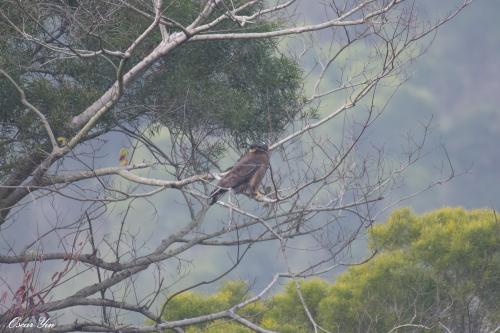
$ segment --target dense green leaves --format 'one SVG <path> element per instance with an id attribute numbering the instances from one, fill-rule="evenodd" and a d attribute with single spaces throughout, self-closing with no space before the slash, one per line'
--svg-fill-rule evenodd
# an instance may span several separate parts
<path id="1" fill-rule="evenodd" d="M 268 302 L 269 311 L 264 315 L 263 325 L 267 328 L 277 331 L 287 333 L 303 333 L 310 332 L 312 327 L 308 319 L 298 295 L 295 283 L 289 283 L 283 292 L 278 294 Z M 328 283 L 319 279 L 312 279 L 300 283 L 300 289 L 310 312 L 313 318 L 317 318 L 320 310 L 319 306 L 329 287 Z"/>
<path id="2" fill-rule="evenodd" d="M 412 324 L 425 325 L 428 330 L 412 327 L 399 328 L 396 332 L 443 332 L 443 325 L 454 332 L 486 332 L 495 328 L 500 319 L 500 308 L 498 304 L 500 297 L 500 223 L 492 210 L 466 210 L 459 208 L 444 208 L 427 214 L 417 215 L 406 209 L 397 210 L 389 218 L 387 223 L 375 226 L 370 233 L 371 248 L 379 250 L 379 254 L 367 263 L 351 267 L 332 284 L 316 279 L 301 282 L 301 289 L 309 309 L 319 324 L 332 332 L 388 332 L 399 325 Z M 257 307 L 264 311 L 252 320 L 268 329 L 284 332 L 312 332 L 312 327 L 298 298 L 295 283 L 289 283 L 284 290 L 265 302 L 257 303 Z M 210 297 L 191 293 L 177 298 L 172 315 L 169 319 L 178 319 L 202 313 L 192 312 L 199 307 L 194 303 L 222 305 L 214 300 L 225 294 L 222 290 Z M 232 323 L 225 332 L 239 332 Z"/>
<path id="3" fill-rule="evenodd" d="M 371 246 L 381 251 L 379 255 L 365 265 L 351 268 L 336 281 L 322 306 L 322 319 L 326 326 L 349 332 L 379 332 L 388 331 L 397 325 L 415 323 L 427 325 L 435 332 L 442 332 L 441 323 L 456 332 L 481 332 L 497 321 L 500 309 L 492 300 L 500 296 L 498 277 L 500 273 L 500 226 L 492 210 L 475 210 L 469 211 L 459 208 L 445 208 L 419 216 L 406 209 L 395 211 L 385 224 L 375 226 L 371 232 Z"/>
<path id="4" fill-rule="evenodd" d="M 146 98 L 156 98 L 161 106 L 159 112 L 153 115 L 169 128 L 186 129 L 202 129 L 216 135 L 229 134 L 239 142 L 268 138 L 273 134 L 279 133 L 289 121 L 291 121 L 300 108 L 298 91 L 300 79 L 300 72 L 294 63 L 287 58 L 276 53 L 276 44 L 268 39 L 258 41 L 223 41 L 215 43 L 201 43 L 191 44 L 174 51 L 171 57 L 162 63 L 162 70 L 145 83 L 145 90 L 153 93 Z"/>
<path id="5" fill-rule="evenodd" d="M 248 287 L 246 283 L 242 281 L 228 281 L 214 295 L 204 295 L 188 292 L 182 294 L 172 299 L 165 308 L 163 319 L 170 320 L 188 318 L 196 316 L 206 315 L 226 310 L 248 298 Z M 251 331 L 234 323 L 228 323 L 225 321 L 222 320 L 191 327 L 186 332 L 192 333 L 197 332 L 201 329 L 205 332 L 213 333 L 224 332 L 246 333 Z M 266 307 L 261 303 L 253 303 L 237 313 L 254 320 L 260 321 Z"/>

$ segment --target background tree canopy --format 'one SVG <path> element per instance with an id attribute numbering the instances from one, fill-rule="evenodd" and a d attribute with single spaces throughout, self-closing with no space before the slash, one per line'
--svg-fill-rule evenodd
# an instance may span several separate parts
<path id="1" fill-rule="evenodd" d="M 500 308 L 498 301 L 500 294 L 500 226 L 495 211 L 486 209 L 468 211 L 462 208 L 444 208 L 418 216 L 406 208 L 394 211 L 385 223 L 374 226 L 370 233 L 370 247 L 379 253 L 367 263 L 351 267 L 332 283 L 319 279 L 301 281 L 301 289 L 307 306 L 320 325 L 331 332 L 388 332 L 401 325 L 395 332 L 442 332 L 445 327 L 452 332 L 493 332 L 500 321 Z M 267 301 L 254 304 L 248 309 L 244 308 L 245 315 L 257 319 L 264 328 L 288 333 L 311 332 L 312 328 L 301 304 L 294 283 L 290 282 L 285 289 Z M 194 293 L 185 294 L 170 301 L 164 310 L 168 319 L 177 319 L 214 312 L 238 303 L 247 296 L 248 286 L 241 282 L 226 282 L 218 292 L 208 296 Z M 235 324 L 218 321 L 204 326 L 203 332 L 252 332 Z M 187 332 L 195 332 L 200 329 L 193 327 Z"/>

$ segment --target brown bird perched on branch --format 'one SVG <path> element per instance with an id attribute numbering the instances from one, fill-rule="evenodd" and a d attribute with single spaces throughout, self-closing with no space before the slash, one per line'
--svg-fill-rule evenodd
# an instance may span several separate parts
<path id="1" fill-rule="evenodd" d="M 232 189 L 237 193 L 245 193 L 257 198 L 261 197 L 258 188 L 269 166 L 268 145 L 264 143 L 250 145 L 249 150 L 243 155 L 240 158 L 229 171 L 229 172 L 222 177 L 217 184 L 217 188 L 210 194 L 210 205 L 212 205 L 220 199 L 224 193 L 231 189 Z"/>

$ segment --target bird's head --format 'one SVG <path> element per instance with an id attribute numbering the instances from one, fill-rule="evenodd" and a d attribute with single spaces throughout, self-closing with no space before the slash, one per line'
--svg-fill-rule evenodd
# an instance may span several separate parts
<path id="1" fill-rule="evenodd" d="M 261 143 L 255 143 L 250 145 L 249 147 L 249 151 L 252 152 L 267 152 L 269 148 L 267 144 L 263 142 Z"/>

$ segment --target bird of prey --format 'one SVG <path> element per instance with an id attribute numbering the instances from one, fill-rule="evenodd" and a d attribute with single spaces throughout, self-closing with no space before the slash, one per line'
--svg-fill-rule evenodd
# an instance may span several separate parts
<path id="1" fill-rule="evenodd" d="M 242 193 L 250 195 L 257 198 L 261 197 L 258 188 L 269 166 L 268 145 L 264 143 L 250 145 L 249 150 L 243 155 L 240 158 L 230 170 L 230 171 L 221 178 L 217 184 L 217 188 L 210 194 L 210 205 L 212 205 L 222 197 L 224 193 L 231 189 L 232 189 L 237 193 Z"/>

